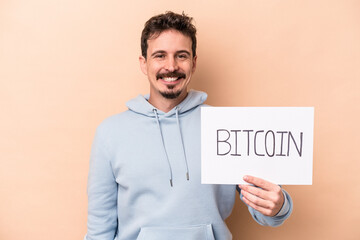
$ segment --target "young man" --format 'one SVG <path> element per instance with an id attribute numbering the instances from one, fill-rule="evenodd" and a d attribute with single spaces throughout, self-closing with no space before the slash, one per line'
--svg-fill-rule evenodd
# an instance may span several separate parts
<path id="1" fill-rule="evenodd" d="M 88 184 L 88 230 L 85 240 L 110 240 L 114 239 L 141 240 L 198 240 L 207 239 L 226 240 L 233 239 L 224 221 L 230 214 L 235 200 L 236 188 L 241 189 L 241 199 L 248 205 L 250 213 L 259 224 L 274 226 L 280 225 L 291 214 L 292 204 L 290 196 L 277 185 L 249 175 L 245 180 L 254 186 L 248 185 L 244 186 L 200 184 L 200 109 L 207 97 L 206 93 L 195 91 L 188 91 L 187 87 L 196 68 L 196 30 L 188 16 L 168 12 L 149 19 L 146 23 L 141 38 L 142 54 L 139 58 L 141 70 L 148 78 L 150 85 L 150 94 L 146 96 L 138 96 L 127 103 L 129 110 L 108 118 L 98 127 L 92 148 Z"/>

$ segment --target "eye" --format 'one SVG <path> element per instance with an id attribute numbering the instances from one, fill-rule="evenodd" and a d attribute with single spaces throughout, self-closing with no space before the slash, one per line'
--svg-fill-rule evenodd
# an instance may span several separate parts
<path id="1" fill-rule="evenodd" d="M 178 58 L 183 59 L 184 59 L 188 58 L 187 54 L 180 54 L 179 53 Z"/>
<path id="2" fill-rule="evenodd" d="M 160 59 L 162 59 L 166 56 L 163 54 L 157 54 L 153 57 Z"/>

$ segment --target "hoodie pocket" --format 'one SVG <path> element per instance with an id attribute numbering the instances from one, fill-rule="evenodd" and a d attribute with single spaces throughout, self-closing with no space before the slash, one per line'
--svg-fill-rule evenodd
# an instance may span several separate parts
<path id="1" fill-rule="evenodd" d="M 211 224 L 207 225 L 199 225 L 183 227 L 145 227 L 141 228 L 140 232 L 136 240 L 194 240 L 215 240 Z"/>

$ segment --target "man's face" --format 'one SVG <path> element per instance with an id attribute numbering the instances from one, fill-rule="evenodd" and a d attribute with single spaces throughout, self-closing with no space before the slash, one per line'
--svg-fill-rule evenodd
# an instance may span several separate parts
<path id="1" fill-rule="evenodd" d="M 155 38 L 150 38 L 148 41 L 147 57 L 146 59 L 142 56 L 139 58 L 142 71 L 148 77 L 150 84 L 150 98 L 164 98 L 168 99 L 183 98 L 187 95 L 187 87 L 195 70 L 196 64 L 196 58 L 192 54 L 192 41 L 190 37 L 184 35 L 178 31 L 174 30 L 166 30 Z"/>

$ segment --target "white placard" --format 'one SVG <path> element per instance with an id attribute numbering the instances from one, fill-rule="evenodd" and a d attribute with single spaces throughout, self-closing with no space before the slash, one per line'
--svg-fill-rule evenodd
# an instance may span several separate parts
<path id="1" fill-rule="evenodd" d="M 304 185 L 312 185 L 313 151 L 314 107 L 201 107 L 201 175 L 202 183 L 209 184 L 244 184 L 243 175 L 250 175 L 261 178 L 277 184 Z"/>

